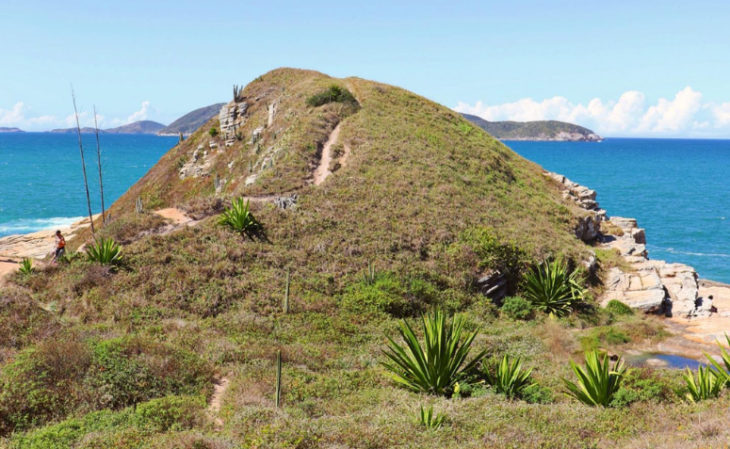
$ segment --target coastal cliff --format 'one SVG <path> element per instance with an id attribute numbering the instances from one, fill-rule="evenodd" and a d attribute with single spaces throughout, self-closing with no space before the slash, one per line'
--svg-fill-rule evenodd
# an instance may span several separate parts
<path id="1" fill-rule="evenodd" d="M 564 198 L 570 198 L 590 213 L 575 226 L 576 236 L 585 241 L 596 240 L 599 248 L 617 252 L 625 263 L 621 266 L 612 267 L 605 276 L 604 283 L 605 289 L 598 301 L 605 307 L 612 300 L 617 300 L 634 309 L 665 314 L 667 316 L 708 317 L 713 309 L 712 301 L 699 296 L 700 286 L 698 274 L 693 267 L 679 263 L 670 263 L 660 260 L 650 260 L 646 246 L 646 234 L 644 229 L 638 227 L 636 220 L 632 218 L 608 217 L 605 210 L 600 209 L 596 201 L 596 192 L 571 181 L 564 176 L 554 173 L 545 174 L 557 182 L 564 191 Z"/>

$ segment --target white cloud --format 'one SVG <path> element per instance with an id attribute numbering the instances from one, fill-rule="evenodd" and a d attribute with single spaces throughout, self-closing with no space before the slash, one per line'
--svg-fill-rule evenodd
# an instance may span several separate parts
<path id="1" fill-rule="evenodd" d="M 148 111 L 150 103 L 149 101 L 143 101 L 141 110 L 135 112 L 128 117 L 126 123 L 129 124 L 137 121 L 146 120 L 148 115 Z"/>
<path id="2" fill-rule="evenodd" d="M 461 102 L 453 109 L 457 111 L 476 115 L 490 121 L 505 120 L 525 121 L 536 120 L 559 120 L 578 124 L 590 128 L 603 135 L 614 136 L 696 136 L 701 137 L 726 136 L 730 135 L 730 102 L 717 105 L 702 102 L 703 98 L 702 94 L 688 86 L 676 94 L 672 100 L 661 98 L 654 104 L 648 105 L 644 94 L 637 91 L 627 91 L 616 100 L 606 101 L 596 98 L 585 104 L 570 102 L 567 98 L 558 96 L 540 101 L 527 98 L 514 102 L 494 105 L 488 105 L 479 100 L 474 106 Z"/>
<path id="3" fill-rule="evenodd" d="M 712 113 L 715 119 L 715 127 L 719 128 L 727 126 L 730 126 L 730 103 L 725 103 L 718 105 L 714 105 L 711 107 Z"/>
<path id="4" fill-rule="evenodd" d="M 23 102 L 19 102 L 8 109 L 0 108 L 0 127 L 16 127 L 26 131 L 45 131 L 56 128 L 68 128 L 76 126 L 76 119 L 73 113 L 63 117 L 59 117 L 54 115 L 42 115 L 38 116 L 34 115 L 32 110 L 26 106 Z M 108 119 L 103 115 L 97 113 L 97 121 L 100 128 L 108 128 L 147 119 L 151 110 L 149 101 L 144 101 L 140 110 L 133 113 L 125 119 L 115 118 Z M 79 122 L 82 127 L 94 127 L 94 117 L 93 112 L 83 111 L 79 111 Z"/>

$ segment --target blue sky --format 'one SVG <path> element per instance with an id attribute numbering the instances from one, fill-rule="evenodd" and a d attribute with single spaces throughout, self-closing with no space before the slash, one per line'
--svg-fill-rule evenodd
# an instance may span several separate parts
<path id="1" fill-rule="evenodd" d="M 336 76 L 358 76 L 401 86 L 458 110 L 475 113 L 489 119 L 559 119 L 577 122 L 610 136 L 730 137 L 730 59 L 726 50 L 730 39 L 730 2 L 710 1 L 510 1 L 372 1 L 353 6 L 341 1 L 145 1 L 4 1 L 0 5 L 0 29 L 3 33 L 0 78 L 0 125 L 36 130 L 65 126 L 72 111 L 69 85 L 73 82 L 85 121 L 95 103 L 103 117 L 103 126 L 112 126 L 143 118 L 167 123 L 197 107 L 229 99 L 232 84 L 244 84 L 271 69 L 282 66 L 310 68 Z"/>

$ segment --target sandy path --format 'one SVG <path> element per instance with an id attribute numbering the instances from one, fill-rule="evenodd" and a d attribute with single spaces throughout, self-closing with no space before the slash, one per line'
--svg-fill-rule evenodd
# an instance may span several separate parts
<path id="1" fill-rule="evenodd" d="M 216 430 L 222 430 L 224 423 L 222 419 L 218 415 L 220 411 L 223 396 L 225 393 L 229 385 L 229 380 L 227 377 L 223 377 L 214 384 L 214 391 L 211 397 L 210 404 L 208 408 L 208 413 L 214 421 Z"/>
<path id="2" fill-rule="evenodd" d="M 331 174 L 329 167 L 332 160 L 331 147 L 338 141 L 341 124 L 338 124 L 330 135 L 322 150 L 322 155 L 320 163 L 314 173 L 314 185 L 321 185 L 327 177 Z"/>

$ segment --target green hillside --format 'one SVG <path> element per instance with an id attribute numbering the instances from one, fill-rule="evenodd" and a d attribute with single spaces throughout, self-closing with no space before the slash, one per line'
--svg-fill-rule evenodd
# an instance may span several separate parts
<path id="1" fill-rule="evenodd" d="M 111 208 L 112 220 L 100 233 L 123 243 L 121 264 L 114 269 L 75 258 L 69 263 L 37 269 L 33 275 L 15 274 L 0 292 L 0 433 L 8 447 L 140 448 L 337 447 L 375 448 L 398 447 L 642 447 L 696 422 L 696 406 L 683 404 L 678 392 L 681 373 L 635 370 L 624 403 L 632 407 L 590 408 L 566 397 L 562 377 L 574 378 L 567 361 L 582 358 L 582 348 L 606 348 L 663 338 L 660 326 L 651 318 L 613 314 L 597 309 L 590 299 L 601 283 L 578 270 L 589 289 L 585 304 L 560 320 L 532 310 L 519 319 L 484 296 L 479 280 L 498 269 L 504 274 L 509 295 L 522 294 L 524 273 L 545 257 L 565 256 L 574 268 L 589 256 L 590 249 L 575 238 L 572 228 L 580 211 L 538 167 L 449 109 L 403 89 L 357 78 L 337 79 L 312 71 L 279 68 L 256 79 L 239 94 L 228 137 L 216 116 L 166 155 Z M 478 331 L 473 354 L 486 349 L 490 362 L 506 354 L 522 357 L 539 386 L 517 399 L 509 399 L 480 383 L 463 382 L 450 398 L 409 392 L 389 378 L 382 364 L 388 336 L 396 338 L 399 323 L 435 309 L 464 316 L 467 331 Z M 217 224 L 222 206 L 239 197 L 251 198 L 251 210 L 264 229 L 251 239 Z M 170 228 L 150 210 L 177 206 L 199 221 L 194 226 Z M 422 404 L 448 416 L 441 430 L 425 430 L 416 418 Z M 329 178 L 314 183 L 326 141 L 335 140 Z M 275 406 L 278 350 L 282 359 L 280 408 Z M 274 197 L 288 197 L 295 207 L 277 207 Z M 597 252 L 606 269 L 616 257 Z M 645 379 L 656 380 L 658 390 L 644 391 Z M 718 414 L 730 404 L 721 398 Z M 83 238 L 68 243 L 78 248 Z M 139 201 L 147 212 L 137 213 Z"/>
<path id="2" fill-rule="evenodd" d="M 527 122 L 505 121 L 488 121 L 474 115 L 466 114 L 461 114 L 468 120 L 472 122 L 496 138 L 503 140 L 558 140 L 581 141 L 598 141 L 602 138 L 589 129 L 573 124 L 554 120 L 546 121 L 533 121 Z"/>

